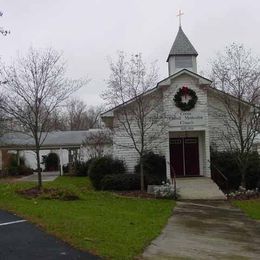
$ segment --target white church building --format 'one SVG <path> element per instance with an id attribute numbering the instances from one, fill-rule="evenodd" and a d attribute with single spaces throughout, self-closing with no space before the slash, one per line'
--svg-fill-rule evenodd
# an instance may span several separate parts
<path id="1" fill-rule="evenodd" d="M 175 40 L 167 58 L 169 77 L 162 80 L 152 89 L 148 91 L 145 95 L 152 100 L 156 92 L 160 98 L 158 102 L 161 108 L 163 119 L 167 121 L 167 125 L 163 132 L 158 133 L 158 138 L 156 147 L 151 149 L 155 152 L 165 156 L 167 164 L 167 178 L 171 179 L 174 170 L 177 177 L 191 177 L 200 176 L 211 177 L 210 160 L 210 146 L 222 146 L 222 141 L 218 133 L 221 130 L 225 131 L 222 119 L 219 115 L 219 111 L 225 112 L 225 108 L 218 97 L 226 94 L 216 89 L 211 86 L 212 81 L 202 76 L 197 73 L 197 52 L 185 34 L 180 26 Z M 124 160 L 127 166 L 129 172 L 133 172 L 134 168 L 138 161 L 139 156 L 135 149 L 129 148 L 132 142 L 130 138 L 119 125 L 117 114 L 126 106 L 130 106 L 130 104 L 137 101 L 135 99 L 111 109 L 102 114 L 102 119 L 108 127 L 114 130 L 113 151 L 113 156 Z M 156 131 L 156 128 L 151 128 L 151 131 Z"/>

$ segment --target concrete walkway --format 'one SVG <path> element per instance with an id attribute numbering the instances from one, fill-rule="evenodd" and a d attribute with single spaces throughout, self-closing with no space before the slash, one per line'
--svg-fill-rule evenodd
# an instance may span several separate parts
<path id="1" fill-rule="evenodd" d="M 188 202 L 178 202 L 173 215 L 169 220 L 167 225 L 160 236 L 151 243 L 145 250 L 143 254 L 143 259 L 208 259 L 260 259 L 260 221 L 255 221 L 250 219 L 238 209 L 233 207 L 226 201 L 193 201 Z"/>
<path id="2" fill-rule="evenodd" d="M 61 174 L 57 171 L 52 171 L 54 172 L 42 172 L 42 181 L 44 182 L 53 181 Z M 39 181 L 38 180 L 38 173 L 34 173 L 34 174 L 20 178 L 19 180 L 18 178 L 18 181 L 35 182 Z"/>
<path id="3" fill-rule="evenodd" d="M 227 198 L 224 194 L 219 188 L 215 182 L 210 178 L 204 177 L 189 177 L 185 178 L 178 178 L 176 179 L 177 189 L 181 200 L 187 200 L 185 199 L 192 200 L 204 200 L 202 199 L 211 200 L 224 200 Z"/>

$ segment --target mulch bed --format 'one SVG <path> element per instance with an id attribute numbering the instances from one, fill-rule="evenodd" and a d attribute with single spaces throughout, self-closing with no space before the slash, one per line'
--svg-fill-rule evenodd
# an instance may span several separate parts
<path id="1" fill-rule="evenodd" d="M 156 198 L 155 195 L 147 193 L 147 192 L 136 190 L 138 191 L 123 191 L 117 192 L 115 193 L 121 196 L 136 198 L 154 199 Z"/>
<path id="2" fill-rule="evenodd" d="M 47 188 L 41 189 L 36 188 L 38 187 L 34 187 L 29 189 L 23 190 L 18 190 L 15 192 L 21 195 L 28 198 L 36 198 L 45 193 L 49 193 L 54 189 L 45 189 Z"/>
<path id="3" fill-rule="evenodd" d="M 260 198 L 260 194 L 259 192 L 255 194 L 238 194 L 233 196 L 227 195 L 227 199 L 230 200 L 247 200 L 254 199 L 258 199 Z"/>
<path id="4" fill-rule="evenodd" d="M 46 188 L 38 189 L 38 187 L 34 187 L 32 188 L 31 188 L 23 190 L 18 190 L 15 192 L 22 196 L 29 199 L 38 198 L 49 199 L 68 200 L 76 200 L 80 198 L 75 194 L 70 191 L 66 190 L 51 188 Z"/>

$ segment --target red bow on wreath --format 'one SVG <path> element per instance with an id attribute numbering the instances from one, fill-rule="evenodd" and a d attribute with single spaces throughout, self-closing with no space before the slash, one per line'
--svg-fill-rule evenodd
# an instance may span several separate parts
<path id="1" fill-rule="evenodd" d="M 189 93 L 189 88 L 185 86 L 184 85 L 181 89 L 182 96 L 183 94 L 185 98 L 186 98 Z"/>

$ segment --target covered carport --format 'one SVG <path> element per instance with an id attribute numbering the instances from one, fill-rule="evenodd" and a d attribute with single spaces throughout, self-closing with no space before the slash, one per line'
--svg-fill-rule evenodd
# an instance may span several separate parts
<path id="1" fill-rule="evenodd" d="M 94 132 L 99 131 L 103 131 L 100 129 L 90 129 L 92 130 L 78 131 L 58 131 L 41 134 L 45 138 L 42 142 L 40 149 L 42 151 L 55 151 L 59 156 L 60 170 L 60 174 L 63 175 L 63 169 L 64 161 L 67 161 L 68 163 L 72 163 L 76 156 L 78 159 L 81 155 L 83 146 L 83 142 Z M 19 166 L 20 160 L 20 155 L 22 151 L 35 151 L 34 139 L 28 135 L 23 133 L 5 133 L 0 139 L 0 170 L 4 170 L 8 163 L 8 154 L 11 151 L 17 155 L 17 162 Z M 67 158 L 64 158 L 64 154 L 67 154 Z M 68 153 L 64 153 L 65 150 Z"/>

